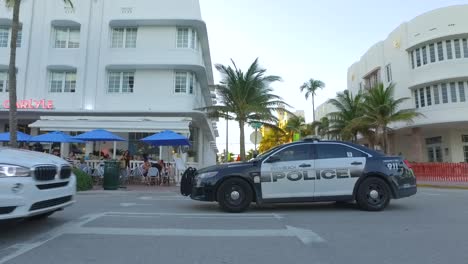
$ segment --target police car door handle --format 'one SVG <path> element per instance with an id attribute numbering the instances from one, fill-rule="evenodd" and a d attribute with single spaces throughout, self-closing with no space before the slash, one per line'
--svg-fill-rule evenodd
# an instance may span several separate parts
<path id="1" fill-rule="evenodd" d="M 362 162 L 360 162 L 354 161 L 356 162 L 352 162 L 351 165 L 362 165 Z"/>
<path id="2" fill-rule="evenodd" d="M 302 164 L 298 166 L 302 168 L 307 167 L 311 167 L 311 165 L 309 164 Z"/>

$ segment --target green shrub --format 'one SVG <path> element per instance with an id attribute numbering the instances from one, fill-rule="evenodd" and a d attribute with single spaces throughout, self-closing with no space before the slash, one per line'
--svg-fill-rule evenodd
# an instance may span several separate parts
<path id="1" fill-rule="evenodd" d="M 93 185 L 93 181 L 91 176 L 81 170 L 77 168 L 73 168 L 73 172 L 76 176 L 77 180 L 77 191 L 84 191 L 92 189 Z"/>

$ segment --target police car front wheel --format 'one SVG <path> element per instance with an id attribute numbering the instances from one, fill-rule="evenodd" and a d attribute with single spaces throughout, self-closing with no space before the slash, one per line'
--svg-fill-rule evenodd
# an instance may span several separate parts
<path id="1" fill-rule="evenodd" d="M 369 211 L 378 211 L 382 210 L 389 204 L 391 195 L 389 186 L 385 181 L 379 178 L 368 178 L 363 181 L 359 186 L 358 191 L 356 198 L 358 204 L 361 209 Z"/>
<path id="2" fill-rule="evenodd" d="M 253 197 L 253 192 L 249 184 L 245 181 L 241 179 L 229 179 L 222 183 L 218 190 L 217 195 L 217 199 L 219 204 L 222 209 L 228 212 L 238 213 L 246 210 L 250 205 L 252 201 Z"/>

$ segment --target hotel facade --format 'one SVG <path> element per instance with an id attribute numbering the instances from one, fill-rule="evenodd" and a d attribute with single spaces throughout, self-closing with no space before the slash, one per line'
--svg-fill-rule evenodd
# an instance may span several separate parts
<path id="1" fill-rule="evenodd" d="M 402 24 L 389 34 L 386 39 L 375 44 L 362 56 L 360 60 L 349 67 L 347 75 L 347 87 L 354 95 L 360 90 L 369 89 L 377 84 L 382 82 L 386 87 L 392 82 L 395 86 L 395 98 L 410 98 L 402 104 L 402 109 L 415 109 L 425 116 L 417 118 L 411 123 L 395 123 L 391 125 L 390 142 L 390 153 L 404 155 L 408 160 L 422 162 L 468 162 L 468 20 L 466 16 L 468 12 L 468 5 L 459 5 L 434 10 L 417 17 L 408 22 Z M 328 104 L 324 104 L 318 107 L 319 117 L 334 111 L 334 107 Z"/>
<path id="2" fill-rule="evenodd" d="M 209 119 L 200 108 L 214 104 L 212 65 L 206 25 L 202 20 L 199 2 L 195 0 L 166 1 L 162 0 L 85 0 L 73 1 L 73 8 L 55 0 L 23 0 L 20 15 L 21 30 L 17 44 L 17 70 L 18 116 L 20 130 L 33 135 L 56 130 L 68 132 L 73 135 L 99 128 L 113 132 L 128 140 L 118 144 L 117 149 L 128 150 L 136 154 L 143 148 L 139 139 L 163 130 L 169 129 L 189 137 L 192 145 L 188 150 L 190 159 L 200 167 L 215 164 L 217 151 L 215 139 L 218 135 L 216 120 Z M 8 131 L 8 67 L 12 12 L 0 4 L 0 130 Z M 153 154 L 166 160 L 171 158 L 169 148 L 152 148 Z M 89 142 L 86 146 L 87 152 L 92 150 L 93 145 Z M 113 147 L 109 141 L 106 146 Z"/>

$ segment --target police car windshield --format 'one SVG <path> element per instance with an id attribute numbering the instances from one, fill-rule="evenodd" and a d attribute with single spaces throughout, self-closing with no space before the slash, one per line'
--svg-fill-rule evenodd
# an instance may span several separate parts
<path id="1" fill-rule="evenodd" d="M 256 158 L 252 159 L 253 160 L 260 160 L 264 158 L 270 154 L 271 153 L 277 150 L 283 146 L 284 145 L 281 145 L 277 146 L 268 150 L 268 151 L 262 153 L 257 156 Z"/>

